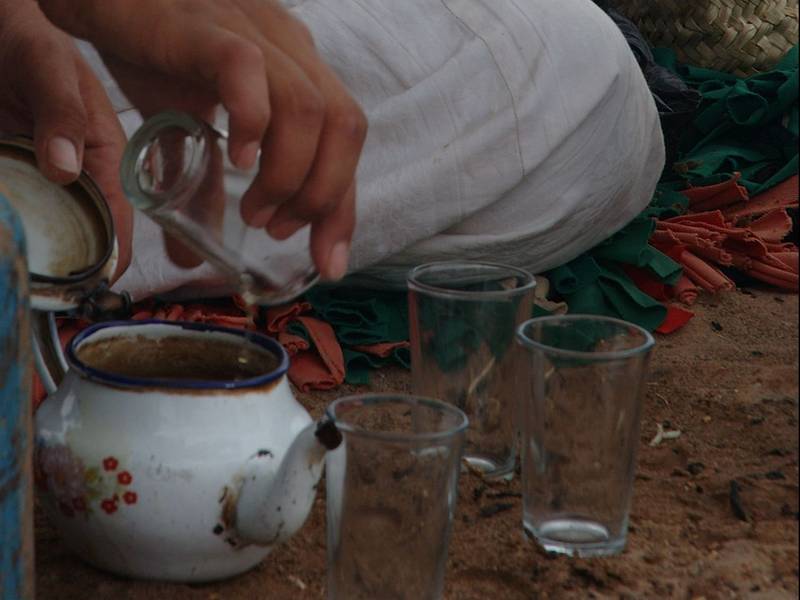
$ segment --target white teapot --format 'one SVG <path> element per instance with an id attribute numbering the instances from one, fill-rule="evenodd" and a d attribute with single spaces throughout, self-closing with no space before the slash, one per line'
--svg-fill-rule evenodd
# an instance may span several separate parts
<path id="1" fill-rule="evenodd" d="M 275 545 L 289 538 L 304 522 L 312 506 L 326 450 L 340 444 L 339 432 L 331 425 L 316 426 L 292 394 L 287 378 L 288 357 L 280 344 L 262 335 L 206 325 L 149 321 L 116 321 L 97 324 L 76 335 L 62 354 L 53 312 L 69 311 L 86 316 L 118 312 L 124 315 L 131 301 L 124 295 L 110 293 L 105 285 L 116 266 L 117 248 L 110 211 L 97 187 L 85 173 L 67 189 L 52 184 L 39 174 L 30 142 L 22 139 L 0 140 L 0 185 L 21 218 L 27 240 L 34 328 L 34 358 L 48 396 L 36 412 L 34 469 L 40 499 L 68 546 L 85 561 L 115 573 L 135 577 L 180 581 L 206 581 L 233 576 L 259 563 Z"/>
<path id="2" fill-rule="evenodd" d="M 318 428 L 292 394 L 286 376 L 288 356 L 278 343 L 263 336 L 201 324 L 129 321 L 97 324 L 75 336 L 66 351 L 69 368 L 56 393 L 46 399 L 36 414 L 36 479 L 44 493 L 45 503 L 66 544 L 83 559 L 101 568 L 128 576 L 183 581 L 204 581 L 227 577 L 245 571 L 261 561 L 275 545 L 289 538 L 304 523 L 313 503 L 326 449 L 335 448 L 341 439 L 330 424 Z M 200 371 L 194 380 L 184 376 L 208 365 L 224 370 L 236 361 L 249 361 L 252 375 L 238 380 Z M 232 348 L 249 350 L 247 360 L 230 352 Z M 256 363 L 268 356 L 273 368 L 264 369 Z M 137 349 L 149 354 L 144 362 Z"/>

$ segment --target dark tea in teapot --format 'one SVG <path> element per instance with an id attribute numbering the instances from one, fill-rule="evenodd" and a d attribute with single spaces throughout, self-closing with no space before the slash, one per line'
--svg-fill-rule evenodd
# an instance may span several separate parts
<path id="1" fill-rule="evenodd" d="M 254 344 L 229 342 L 217 338 L 168 336 L 157 338 L 138 336 L 127 336 L 104 339 L 80 345 L 76 352 L 78 359 L 91 368 L 122 377 L 140 379 L 220 381 L 238 381 L 265 375 L 275 370 L 280 365 L 276 356 Z"/>

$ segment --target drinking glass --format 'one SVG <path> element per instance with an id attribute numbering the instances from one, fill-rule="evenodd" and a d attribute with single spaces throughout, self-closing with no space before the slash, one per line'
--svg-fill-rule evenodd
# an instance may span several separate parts
<path id="1" fill-rule="evenodd" d="M 467 418 L 459 409 L 435 400 L 409 396 L 376 394 L 342 398 L 331 404 L 326 413 L 343 435 L 342 445 L 326 456 L 328 559 L 328 597 L 333 600 L 433 600 L 441 597 L 451 525 L 457 497 L 457 482 Z"/>
<path id="2" fill-rule="evenodd" d="M 523 431 L 522 468 L 524 528 L 546 551 L 581 556 L 615 555 L 625 548 L 639 434 L 642 395 L 653 338 L 647 331 L 633 324 L 611 318 L 575 315 L 533 319 L 520 326 L 517 333 L 520 344 L 528 350 L 526 369 L 529 375 L 528 391 L 522 397 Z"/>
<path id="3" fill-rule="evenodd" d="M 535 278 L 521 269 L 497 264 L 466 262 L 440 262 L 419 266 L 411 271 L 408 278 L 412 382 L 413 393 L 442 400 L 458 407 L 467 414 L 470 422 L 465 449 L 465 460 L 488 477 L 506 476 L 514 471 L 516 453 L 516 399 L 524 382 L 520 366 L 521 350 L 514 342 L 514 333 L 517 326 L 531 316 Z"/>

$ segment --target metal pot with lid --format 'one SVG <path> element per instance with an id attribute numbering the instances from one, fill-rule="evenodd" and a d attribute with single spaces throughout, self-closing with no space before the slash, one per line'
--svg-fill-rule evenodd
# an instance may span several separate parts
<path id="1" fill-rule="evenodd" d="M 129 294 L 110 292 L 109 282 L 117 267 L 118 245 L 110 210 L 101 191 L 88 174 L 84 171 L 74 183 L 64 187 L 51 182 L 38 171 L 32 141 L 26 138 L 0 138 L 0 191 L 20 217 L 27 242 L 31 308 L 33 312 L 33 352 L 37 370 L 48 393 L 54 393 L 68 367 L 59 341 L 55 318 L 56 313 L 65 313 L 94 320 L 128 317 L 131 303 Z"/>

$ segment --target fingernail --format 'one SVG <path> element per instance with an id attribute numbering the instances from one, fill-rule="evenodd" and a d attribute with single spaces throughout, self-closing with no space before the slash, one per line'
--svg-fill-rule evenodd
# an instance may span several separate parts
<path id="1" fill-rule="evenodd" d="M 248 144 L 243 147 L 240 153 L 237 167 L 241 169 L 250 169 L 255 164 L 260 148 L 260 143 L 256 141 Z"/>
<path id="2" fill-rule="evenodd" d="M 328 279 L 336 281 L 343 278 L 347 271 L 349 259 L 349 243 L 342 241 L 335 243 L 332 249 L 329 257 L 328 268 Z"/>
<path id="3" fill-rule="evenodd" d="M 64 172 L 77 175 L 80 170 L 77 153 L 75 146 L 71 141 L 63 137 L 55 137 L 49 141 L 47 150 L 48 156 L 48 160 L 51 165 Z"/>

